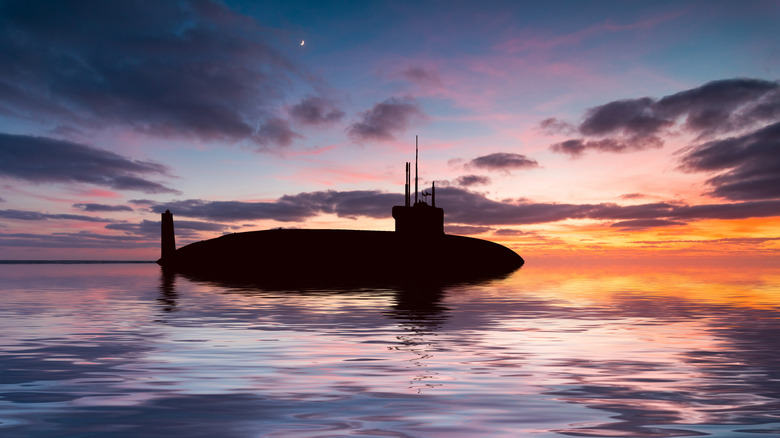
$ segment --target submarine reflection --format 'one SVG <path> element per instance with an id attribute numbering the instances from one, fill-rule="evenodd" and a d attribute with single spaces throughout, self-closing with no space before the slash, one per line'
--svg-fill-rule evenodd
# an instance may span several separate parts
<path id="1" fill-rule="evenodd" d="M 181 294 L 176 289 L 177 278 L 214 289 L 220 289 L 226 294 L 238 294 L 258 302 L 265 298 L 277 298 L 281 295 L 288 297 L 296 295 L 318 297 L 328 296 L 342 299 L 346 296 L 371 299 L 382 298 L 379 302 L 387 307 L 374 309 L 385 319 L 374 319 L 368 322 L 368 330 L 376 330 L 389 322 L 395 327 L 395 341 L 388 345 L 386 349 L 405 354 L 409 368 L 415 371 L 408 378 L 408 388 L 418 393 L 443 386 L 447 378 L 430 363 L 436 352 L 448 350 L 439 344 L 438 333 L 449 318 L 450 309 L 443 304 L 449 290 L 460 287 L 479 286 L 504 279 L 512 274 L 473 277 L 467 280 L 437 281 L 430 280 L 411 282 L 368 281 L 364 278 L 360 280 L 320 281 L 310 279 L 298 279 L 294 281 L 247 281 L 227 276 L 197 275 L 161 268 L 158 302 L 163 312 L 168 313 L 178 309 Z M 295 325 L 292 321 L 285 322 Z"/>
<path id="2" fill-rule="evenodd" d="M 430 279 L 391 281 L 384 279 L 371 280 L 363 277 L 359 278 L 326 279 L 322 280 L 304 277 L 286 280 L 275 278 L 266 280 L 250 279 L 210 273 L 206 274 L 195 274 L 161 267 L 160 281 L 158 301 L 166 313 L 175 310 L 179 294 L 176 289 L 176 280 L 180 277 L 188 281 L 230 290 L 236 292 L 254 295 L 258 293 L 278 293 L 305 294 L 309 293 L 326 294 L 364 293 L 374 290 L 392 294 L 394 303 L 387 313 L 388 317 L 402 321 L 435 322 L 447 308 L 441 305 L 446 289 L 474 285 L 481 285 L 504 279 L 512 275 L 515 271 L 490 276 L 486 275 L 465 277 L 461 276 L 453 280 Z"/>

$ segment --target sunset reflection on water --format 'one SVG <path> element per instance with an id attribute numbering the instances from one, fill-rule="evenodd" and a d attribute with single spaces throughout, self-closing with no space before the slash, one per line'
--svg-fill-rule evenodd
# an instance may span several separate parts
<path id="1" fill-rule="evenodd" d="M 200 281 L 162 274 L 156 265 L 0 265 L 0 327 L 4 334 L 0 348 L 0 432 L 5 436 L 70 436 L 84 434 L 123 436 L 186 434 L 190 436 L 513 436 L 753 436 L 780 431 L 780 358 L 774 345 L 780 333 L 780 269 L 769 267 L 584 265 L 530 263 L 507 278 L 471 284 L 443 285 L 284 288 Z"/>

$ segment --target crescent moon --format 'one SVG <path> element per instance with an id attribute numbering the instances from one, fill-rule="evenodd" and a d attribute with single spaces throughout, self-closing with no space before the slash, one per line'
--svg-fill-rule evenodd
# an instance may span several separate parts
<path id="1" fill-rule="evenodd" d="M 300 44 L 302 46 L 303 46 L 305 42 L 303 39 Z"/>

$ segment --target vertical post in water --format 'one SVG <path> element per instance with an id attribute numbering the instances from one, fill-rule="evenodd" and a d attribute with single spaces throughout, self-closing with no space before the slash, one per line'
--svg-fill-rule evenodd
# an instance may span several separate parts
<path id="1" fill-rule="evenodd" d="M 161 229 L 161 261 L 165 262 L 172 260 L 174 254 L 176 249 L 174 232 L 173 215 L 168 209 L 162 214 Z"/>
<path id="2" fill-rule="evenodd" d="M 418 200 L 418 137 L 416 134 L 415 160 L 415 204 L 417 204 Z"/>

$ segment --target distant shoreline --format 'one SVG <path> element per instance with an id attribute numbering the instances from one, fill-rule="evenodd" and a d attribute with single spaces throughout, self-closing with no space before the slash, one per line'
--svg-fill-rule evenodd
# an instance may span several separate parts
<path id="1" fill-rule="evenodd" d="M 0 260 L 0 264 L 136 264 L 155 263 L 155 261 L 124 260 Z"/>

